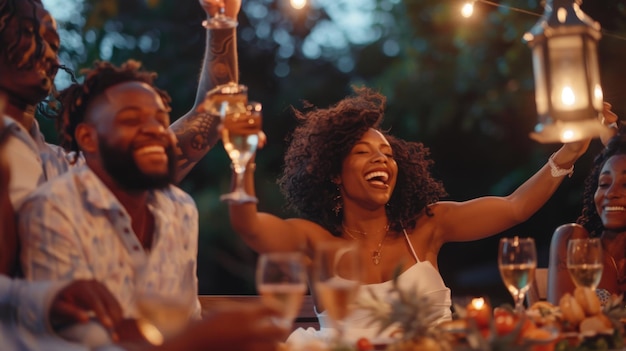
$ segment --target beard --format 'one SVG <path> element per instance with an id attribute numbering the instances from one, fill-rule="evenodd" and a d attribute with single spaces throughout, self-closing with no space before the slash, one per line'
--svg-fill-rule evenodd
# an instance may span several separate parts
<path id="1" fill-rule="evenodd" d="M 119 147 L 111 146 L 103 140 L 105 138 L 99 138 L 99 143 L 100 155 L 104 168 L 115 182 L 121 187 L 126 190 L 133 191 L 142 191 L 158 189 L 162 189 L 173 183 L 175 176 L 176 166 L 174 149 L 171 144 L 165 150 L 168 160 L 167 172 L 163 174 L 146 174 L 139 168 L 134 158 L 131 148 L 125 149 Z"/>

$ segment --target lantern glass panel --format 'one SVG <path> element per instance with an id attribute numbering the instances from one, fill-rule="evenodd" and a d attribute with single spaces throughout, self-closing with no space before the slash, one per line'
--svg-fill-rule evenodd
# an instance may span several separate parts
<path id="1" fill-rule="evenodd" d="M 552 86 L 551 93 L 551 97 L 552 106 L 555 111 L 570 111 L 587 108 L 589 101 L 588 84 L 586 72 L 587 72 L 587 67 L 584 60 L 583 41 L 581 36 L 570 35 L 554 37 L 548 40 L 548 51 L 551 71 L 550 73 Z"/>
<path id="2" fill-rule="evenodd" d="M 589 73 L 589 78 L 590 86 L 593 89 L 592 94 L 592 100 L 593 108 L 598 111 L 602 111 L 603 107 L 603 95 L 602 88 L 600 82 L 600 76 L 598 60 L 597 53 L 597 43 L 591 38 L 587 36 L 586 41 L 587 70 Z"/>
<path id="3" fill-rule="evenodd" d="M 537 111 L 539 115 L 544 115 L 548 114 L 549 107 L 547 97 L 546 75 L 545 66 L 544 46 L 540 44 L 533 47 L 532 53 L 535 88 L 535 96 Z"/>

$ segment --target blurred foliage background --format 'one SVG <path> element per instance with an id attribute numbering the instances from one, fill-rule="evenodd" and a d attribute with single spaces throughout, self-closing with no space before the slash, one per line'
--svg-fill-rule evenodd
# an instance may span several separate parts
<path id="1" fill-rule="evenodd" d="M 257 157 L 256 183 L 261 210 L 289 217 L 275 182 L 281 168 L 286 136 L 295 126 L 290 106 L 301 107 L 305 100 L 323 108 L 350 93 L 352 85 L 366 85 L 379 90 L 389 98 L 385 125 L 396 135 L 428 145 L 436 162 L 434 172 L 445 184 L 451 200 L 465 200 L 484 195 L 507 195 L 544 164 L 559 145 L 535 143 L 528 136 L 536 121 L 530 49 L 520 39 L 544 11 L 540 0 L 502 0 L 499 7 L 477 2 L 473 17 L 466 19 L 460 16 L 461 0 L 310 0 L 302 10 L 294 10 L 287 0 L 244 0 L 238 27 L 240 82 L 249 86 L 250 99 L 262 102 L 264 109 L 264 128 L 270 141 Z M 195 0 L 43 0 L 58 22 L 62 40 L 62 62 L 77 71 L 97 59 L 120 63 L 130 58 L 142 61 L 145 67 L 159 73 L 158 85 L 173 95 L 173 118 L 180 116 L 192 106 L 205 43 L 204 12 Z M 455 296 L 487 294 L 496 303 L 511 301 L 501 282 L 496 264 L 499 237 L 516 235 L 535 237 L 538 246 L 540 266 L 547 266 L 549 241 L 556 226 L 574 221 L 580 212 L 583 182 L 600 142 L 594 139 L 588 153 L 577 163 L 574 177 L 565 180 L 553 198 L 527 222 L 491 238 L 474 242 L 446 244 L 440 254 L 439 270 Z M 218 201 L 219 195 L 228 191 L 230 180 L 229 160 L 219 143 L 180 185 L 196 199 L 200 214 L 199 277 L 201 294 L 254 294 L 254 272 L 256 256 L 230 228 L 226 206 Z M 619 116 L 626 116 L 626 105 L 621 79 L 626 76 L 626 5 L 620 0 L 585 0 L 582 9 L 601 24 L 605 35 L 600 43 L 601 72 L 605 96 Z M 49 121 L 42 121 L 49 140 L 56 138 Z M 67 84 L 67 77 L 59 76 L 57 85 Z"/>

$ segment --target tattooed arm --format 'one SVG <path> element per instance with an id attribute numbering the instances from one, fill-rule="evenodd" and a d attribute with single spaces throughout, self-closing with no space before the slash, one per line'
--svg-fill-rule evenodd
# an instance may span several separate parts
<path id="1" fill-rule="evenodd" d="M 231 29 L 207 30 L 206 48 L 198 86 L 194 104 L 190 111 L 175 121 L 170 127 L 176 135 L 178 142 L 176 153 L 178 169 L 176 182 L 180 182 L 200 159 L 217 143 L 219 136 L 217 129 L 219 123 L 218 119 L 203 112 L 199 109 L 207 92 L 213 87 L 230 82 L 238 82 L 238 64 L 236 38 L 236 28 Z M 236 18 L 241 5 L 241 0 L 199 0 L 207 15 L 215 13 L 220 2 L 224 1 L 226 8 L 226 15 Z"/>

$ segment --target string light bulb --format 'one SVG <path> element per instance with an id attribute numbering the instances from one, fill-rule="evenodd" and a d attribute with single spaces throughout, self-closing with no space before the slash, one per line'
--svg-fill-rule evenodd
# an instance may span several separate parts
<path id="1" fill-rule="evenodd" d="M 603 105 L 603 97 L 598 64 L 597 45 L 601 35 L 600 25 L 583 12 L 578 1 L 572 0 L 547 0 L 542 18 L 522 37 L 528 44 L 532 51 L 535 86 L 535 97 L 538 116 L 538 123 L 530 137 L 542 143 L 561 142 L 571 142 L 600 136 L 608 130 L 600 121 Z"/>
<path id="2" fill-rule="evenodd" d="M 473 15 L 474 9 L 474 1 L 468 1 L 463 4 L 461 8 L 461 15 L 465 18 L 469 18 Z"/>
<path id="3" fill-rule="evenodd" d="M 299 10 L 305 7 L 307 3 L 307 0 L 290 0 L 290 4 L 294 9 Z"/>

